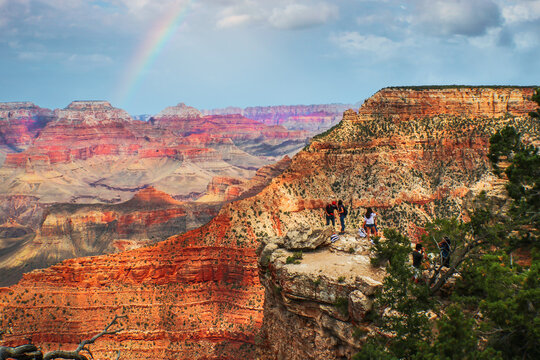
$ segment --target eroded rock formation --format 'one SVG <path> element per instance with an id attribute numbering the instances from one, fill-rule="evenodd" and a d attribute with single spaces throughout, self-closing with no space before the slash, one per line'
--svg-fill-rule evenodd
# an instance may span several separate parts
<path id="1" fill-rule="evenodd" d="M 43 128 L 47 123 L 53 119 L 53 114 L 51 110 L 38 107 L 30 102 L 9 102 L 5 103 L 0 103 L 0 167 L 4 161 L 6 154 L 21 151 L 28 147 L 36 136 L 39 130 Z"/>
<path id="2" fill-rule="evenodd" d="M 228 139 L 239 148 L 227 151 L 231 155 L 238 155 L 242 151 L 258 156 L 270 156 L 277 157 L 295 153 L 304 146 L 309 135 L 306 131 L 290 131 L 279 125 L 267 125 L 261 122 L 245 117 L 240 114 L 223 114 L 203 115 L 197 110 L 181 103 L 174 107 L 170 107 L 150 119 L 151 123 L 158 127 L 169 129 L 177 135 L 185 137 L 203 135 L 205 140 Z M 215 147 L 215 141 L 209 141 L 206 146 Z M 288 142 L 287 146 L 283 146 L 283 142 Z"/>

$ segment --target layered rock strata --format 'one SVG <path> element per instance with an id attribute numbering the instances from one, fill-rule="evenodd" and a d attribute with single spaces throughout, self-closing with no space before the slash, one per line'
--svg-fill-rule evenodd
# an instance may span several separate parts
<path id="1" fill-rule="evenodd" d="M 7 102 L 5 103 L 0 103 L 0 167 L 4 161 L 7 154 L 21 151 L 27 148 L 40 130 L 50 121 L 54 118 L 51 110 L 38 107 L 30 102 Z"/>
<path id="2" fill-rule="evenodd" d="M 157 127 L 169 129 L 177 135 L 185 137 L 202 134 L 208 139 L 217 138 L 230 139 L 235 145 L 250 154 L 260 156 L 281 156 L 296 152 L 305 145 L 309 133 L 302 131 L 289 131 L 285 127 L 277 125 L 267 125 L 263 123 L 243 116 L 239 114 L 225 114 L 205 115 L 193 108 L 181 103 L 176 106 L 167 108 L 150 119 L 151 123 Z M 295 145 L 285 153 L 281 147 L 282 143 L 287 141 Z"/>
<path id="3" fill-rule="evenodd" d="M 79 203 L 89 203 L 93 202 L 110 203 L 125 201 L 132 197 L 135 192 L 150 185 L 158 187 L 175 196 L 185 199 L 195 199 L 203 194 L 209 181 L 215 176 L 226 176 L 244 179 L 251 177 L 256 169 L 265 164 L 265 160 L 255 159 L 251 168 L 240 168 L 225 160 L 219 151 L 200 143 L 184 141 L 167 129 L 158 128 L 148 123 L 133 120 L 125 111 L 113 107 L 106 101 L 75 101 L 65 109 L 55 110 L 55 119 L 42 129 L 29 148 L 22 152 L 8 154 L 4 165 L 0 170 L 0 193 L 37 196 L 42 203 L 74 202 Z M 232 158 L 230 150 L 224 152 L 226 159 Z"/>
<path id="4" fill-rule="evenodd" d="M 489 87 L 450 87 L 393 87 L 383 89 L 367 100 L 364 105 L 360 108 L 358 120 L 366 120 L 378 117 L 390 117 L 395 120 L 402 121 L 433 117 L 441 114 L 472 119 L 477 118 L 499 118 L 507 116 L 525 116 L 531 111 L 536 110 L 536 104 L 530 100 L 535 88 L 525 87 L 518 88 L 509 86 Z"/>
<path id="5" fill-rule="evenodd" d="M 331 127 L 340 121 L 343 112 L 348 109 L 354 107 L 353 105 L 343 104 L 324 104 L 322 105 L 301 105 L 264 106 L 241 108 L 232 107 L 221 109 L 203 110 L 202 113 L 209 115 L 228 115 L 239 114 L 248 118 L 256 120 L 271 126 L 276 125 L 280 125 L 290 130 L 304 130 L 313 134 L 321 132 Z"/>
<path id="6" fill-rule="evenodd" d="M 465 199 L 484 190 L 489 192 L 498 186 L 486 156 L 489 136 L 504 125 L 511 124 L 527 134 L 529 139 L 540 137 L 540 125 L 537 120 L 510 114 L 495 119 L 492 112 L 482 113 L 475 110 L 476 118 L 443 113 L 464 89 L 458 87 L 452 92 L 445 91 L 445 102 L 436 116 L 428 117 L 424 114 L 401 121 L 394 120 L 391 113 L 378 113 L 368 117 L 353 111 L 346 112 L 340 125 L 314 140 L 307 149 L 294 157 L 290 167 L 257 195 L 225 206 L 208 225 L 183 235 L 173 237 L 153 247 L 138 249 L 117 255 L 69 260 L 49 269 L 30 273 L 17 285 L 5 290 L 0 298 L 1 326 L 11 328 L 5 343 L 18 344 L 28 337 L 49 347 L 76 343 L 94 329 L 100 329 L 115 312 L 128 314 L 127 332 L 95 344 L 94 355 L 111 359 L 119 348 L 129 359 L 213 359 L 228 358 L 339 359 L 350 357 L 361 345 L 362 337 L 371 330 L 362 317 L 369 308 L 372 289 L 376 288 L 382 276 L 367 265 L 367 245 L 353 236 L 367 206 L 372 206 L 378 214 L 381 228 L 393 226 L 406 231 L 414 225 L 414 231 L 433 216 L 460 216 Z M 328 200 L 342 198 L 349 207 L 348 225 L 349 233 L 333 245 L 306 251 L 298 264 L 286 260 L 298 249 L 284 246 L 311 229 L 319 229 L 323 223 L 322 208 Z M 417 89 L 410 96 L 435 96 L 439 89 Z M 527 89 L 515 89 L 522 94 L 522 106 L 528 109 Z M 359 340 L 351 339 L 350 330 L 360 327 Z M 391 92 L 379 102 L 399 99 Z M 255 250 L 261 243 L 265 244 L 260 259 Z M 263 307 L 263 282 L 268 296 Z M 70 331 L 58 331 L 67 321 Z M 257 265 L 261 261 L 260 281 Z M 260 333 L 263 311 L 264 324 Z"/>
<path id="7" fill-rule="evenodd" d="M 150 187 L 140 191 L 129 201 L 113 205 L 99 204 L 88 205 L 72 204 L 59 204 L 48 207 L 37 229 L 28 229 L 24 233 L 16 234 L 14 226 L 8 226 L 9 222 L 0 228 L 1 241 L 8 243 L 0 247 L 2 251 L 0 258 L 0 286 L 16 283 L 21 277 L 23 273 L 53 265 L 63 260 L 76 257 L 114 253 L 152 244 L 164 240 L 173 235 L 185 232 L 204 225 L 217 214 L 222 204 L 192 203 L 179 202 L 165 193 Z M 20 225 L 19 230 L 24 229 Z"/>

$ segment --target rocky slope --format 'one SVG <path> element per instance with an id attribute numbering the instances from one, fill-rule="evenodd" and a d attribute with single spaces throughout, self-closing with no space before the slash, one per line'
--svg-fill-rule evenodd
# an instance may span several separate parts
<path id="1" fill-rule="evenodd" d="M 116 313 L 127 313 L 126 331 L 114 338 L 102 339 L 92 347 L 96 356 L 111 359 L 119 348 L 129 359 L 209 359 L 232 358 L 293 359 L 343 359 L 357 351 L 365 334 L 372 330 L 362 319 L 369 309 L 372 295 L 383 275 L 367 265 L 368 245 L 353 236 L 366 206 L 372 206 L 379 214 L 381 227 L 394 226 L 407 231 L 438 215 L 460 215 L 465 199 L 483 190 L 489 191 L 498 185 L 486 157 L 489 135 L 506 124 L 513 124 L 533 138 L 540 135 L 540 123 L 523 115 L 533 105 L 528 99 L 531 89 L 481 89 L 484 101 L 503 98 L 501 94 L 512 90 L 516 107 L 499 117 L 481 102 L 471 103 L 475 110 L 456 112 L 463 88 L 451 90 L 447 89 L 408 89 L 406 93 L 418 100 L 439 97 L 439 113 L 429 117 L 422 111 L 405 111 L 414 115 L 400 122 L 392 116 L 398 114 L 403 89 L 381 90 L 386 96 L 374 95 L 380 103 L 368 102 L 357 112 L 347 110 L 340 125 L 315 139 L 308 148 L 294 157 L 289 168 L 257 195 L 225 206 L 213 220 L 201 228 L 154 245 L 116 255 L 70 260 L 48 269 L 27 274 L 19 284 L 4 290 L 0 298 L 1 326 L 10 330 L 5 339 L 8 344 L 22 343 L 27 336 L 49 348 L 75 343 L 90 332 L 100 328 Z M 328 200 L 341 198 L 350 206 L 349 233 L 332 246 L 324 246 L 331 229 L 324 230 L 321 209 Z M 288 263 L 287 258 L 300 248 L 305 251 L 302 259 Z M 377 113 L 367 114 L 366 106 L 377 109 Z M 358 340 L 350 332 L 359 327 Z M 315 249 L 305 242 L 318 243 Z"/>

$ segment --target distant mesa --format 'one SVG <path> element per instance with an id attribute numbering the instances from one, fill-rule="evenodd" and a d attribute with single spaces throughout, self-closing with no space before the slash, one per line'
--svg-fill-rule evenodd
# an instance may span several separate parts
<path id="1" fill-rule="evenodd" d="M 171 106 L 166 108 L 159 113 L 155 117 L 157 118 L 166 117 L 173 117 L 185 119 L 196 119 L 202 117 L 203 115 L 199 110 L 193 107 L 185 105 L 184 103 L 180 103 L 175 106 Z"/>
<path id="2" fill-rule="evenodd" d="M 113 109 L 113 107 L 108 101 L 100 100 L 78 100 L 71 102 L 66 108 L 66 109 L 77 110 L 96 110 Z"/>
<path id="3" fill-rule="evenodd" d="M 24 109 L 31 109 L 38 108 L 38 106 L 31 102 L 27 101 L 22 101 L 20 102 L 0 102 L 0 110 Z"/>

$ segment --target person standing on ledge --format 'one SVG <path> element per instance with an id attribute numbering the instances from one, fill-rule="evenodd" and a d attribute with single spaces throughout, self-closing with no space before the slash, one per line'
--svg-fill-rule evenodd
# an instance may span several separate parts
<path id="1" fill-rule="evenodd" d="M 334 200 L 332 203 L 328 203 L 325 208 L 326 222 L 327 227 L 331 221 L 333 228 L 335 227 L 335 215 L 334 213 L 336 209 L 336 203 Z"/>
<path id="2" fill-rule="evenodd" d="M 348 213 L 347 209 L 344 205 L 341 199 L 340 201 L 339 199 L 337 207 L 338 214 L 340 218 L 341 229 L 340 234 L 344 234 L 345 226 L 345 217 L 346 217 Z"/>
<path id="3" fill-rule="evenodd" d="M 376 236 L 378 235 L 377 224 L 376 216 L 377 214 L 373 211 L 371 207 L 368 207 L 365 215 L 364 220 L 363 226 L 366 230 L 368 240 L 370 240 L 370 236 L 372 233 L 375 237 Z"/>

